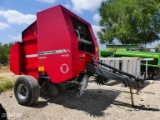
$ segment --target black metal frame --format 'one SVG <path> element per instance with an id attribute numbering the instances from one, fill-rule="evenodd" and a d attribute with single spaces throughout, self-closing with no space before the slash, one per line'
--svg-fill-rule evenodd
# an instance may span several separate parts
<path id="1" fill-rule="evenodd" d="M 105 78 L 110 79 L 116 80 L 118 81 L 122 81 L 123 85 L 124 83 L 126 87 L 128 85 L 130 89 L 131 99 L 131 103 L 134 108 L 133 94 L 132 87 L 130 83 L 131 82 L 135 82 L 137 86 L 137 90 L 138 90 L 138 86 L 140 82 L 144 82 L 144 79 L 138 77 L 128 73 L 124 72 L 120 70 L 118 70 L 118 69 L 108 65 L 96 60 L 93 57 L 93 63 L 95 63 L 108 68 L 112 70 L 110 71 L 104 68 L 94 64 L 88 63 L 86 63 L 86 70 L 90 73 L 105 77 Z"/>

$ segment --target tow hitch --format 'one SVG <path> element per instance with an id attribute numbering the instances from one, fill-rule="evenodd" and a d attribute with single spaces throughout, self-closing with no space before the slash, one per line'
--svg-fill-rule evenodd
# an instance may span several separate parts
<path id="1" fill-rule="evenodd" d="M 138 90 L 139 83 L 142 83 L 146 80 L 142 78 L 141 78 L 125 72 L 118 70 L 118 69 L 108 65 L 96 60 L 93 57 L 93 63 L 86 63 L 86 68 L 87 72 L 91 73 L 95 75 L 96 75 L 96 83 L 101 84 L 99 85 L 104 85 L 108 80 L 112 80 L 121 81 L 125 86 L 126 87 L 128 86 L 130 90 L 131 100 L 132 107 L 134 107 L 134 104 L 133 95 L 131 82 L 136 84 L 137 92 Z M 109 70 L 107 69 L 108 67 L 109 69 Z M 94 64 L 95 63 L 97 64 Z"/>

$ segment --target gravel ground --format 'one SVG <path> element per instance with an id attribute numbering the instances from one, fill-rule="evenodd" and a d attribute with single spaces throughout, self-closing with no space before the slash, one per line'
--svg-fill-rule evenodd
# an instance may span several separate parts
<path id="1" fill-rule="evenodd" d="M 27 107 L 19 105 L 15 99 L 13 91 L 4 92 L 0 96 L 0 102 L 6 110 L 9 120 L 53 120 L 108 120 L 160 120 L 160 81 L 155 82 L 151 84 L 144 83 L 144 87 L 139 93 L 139 95 L 135 94 L 134 95 L 135 108 L 131 108 L 130 94 L 126 92 L 122 92 L 114 90 L 110 90 L 105 87 L 105 89 L 97 89 L 96 86 L 88 86 L 87 90 L 83 96 L 79 98 L 75 97 L 74 91 L 69 91 L 65 93 L 59 95 L 55 97 L 50 97 L 43 93 L 41 95 L 38 100 L 34 105 Z"/>

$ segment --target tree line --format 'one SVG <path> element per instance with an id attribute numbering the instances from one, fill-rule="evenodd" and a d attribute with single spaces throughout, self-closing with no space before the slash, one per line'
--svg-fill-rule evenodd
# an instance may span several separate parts
<path id="1" fill-rule="evenodd" d="M 0 43 L 0 63 L 1 65 L 5 65 L 9 64 L 9 55 L 11 46 L 15 43 L 13 42 L 9 43 L 8 44 L 6 43 L 4 44 Z"/>

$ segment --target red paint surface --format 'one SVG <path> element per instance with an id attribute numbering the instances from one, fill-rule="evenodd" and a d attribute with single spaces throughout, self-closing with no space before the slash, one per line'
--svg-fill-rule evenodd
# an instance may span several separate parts
<path id="1" fill-rule="evenodd" d="M 33 77 L 37 78 L 38 74 L 38 66 L 44 66 L 45 73 L 46 72 L 47 72 L 50 78 L 53 83 L 58 83 L 63 82 L 70 79 L 75 78 L 79 76 L 80 72 L 85 70 L 86 62 L 90 62 L 91 60 L 91 56 L 96 57 L 94 58 L 98 59 L 98 51 L 95 51 L 95 55 L 88 52 L 78 50 L 78 40 L 76 36 L 75 32 L 71 19 L 71 17 L 77 19 L 85 24 L 88 28 L 92 38 L 94 45 L 94 46 L 98 48 L 98 45 L 94 35 L 90 24 L 65 8 L 59 5 L 54 7 L 53 7 L 37 13 L 37 21 L 32 24 L 26 29 L 22 32 L 22 37 L 23 39 L 21 44 L 21 48 L 18 47 L 17 43 L 13 46 L 10 53 L 11 55 L 11 72 L 12 70 L 15 74 L 19 74 L 21 73 L 33 76 Z M 37 54 L 40 52 L 56 50 L 65 50 L 63 49 L 67 50 L 67 52 L 56 54 L 42 55 L 38 55 L 38 57 L 34 57 L 26 58 L 26 55 L 30 55 Z M 22 52 L 19 51 L 23 51 L 22 55 Z"/>

